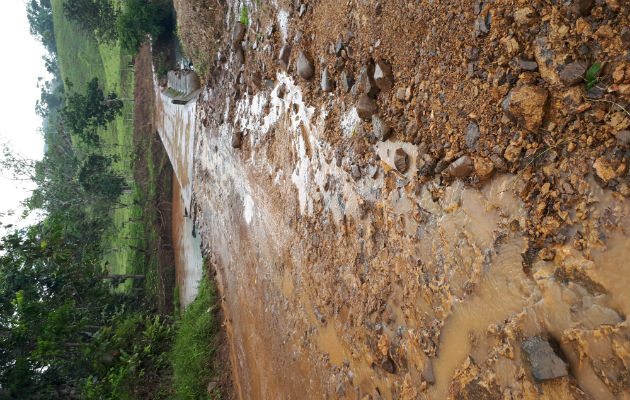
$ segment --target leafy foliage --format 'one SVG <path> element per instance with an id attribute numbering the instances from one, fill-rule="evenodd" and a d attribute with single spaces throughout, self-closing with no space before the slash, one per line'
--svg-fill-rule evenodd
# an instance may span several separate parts
<path id="1" fill-rule="evenodd" d="M 249 25 L 248 12 L 247 8 L 245 4 L 244 3 L 241 10 L 240 21 L 246 28 Z"/>
<path id="2" fill-rule="evenodd" d="M 87 145 L 99 145 L 99 137 L 97 133 L 97 128 L 106 126 L 109 123 L 118 115 L 122 112 L 123 103 L 114 92 L 110 93 L 106 97 L 100 87 L 98 78 L 94 78 L 87 83 L 85 94 L 81 93 L 74 93 L 67 96 L 67 104 L 61 111 L 63 119 L 73 134 L 79 136 Z M 69 81 L 67 86 L 72 87 L 72 85 Z"/>
<path id="3" fill-rule="evenodd" d="M 112 42 L 117 39 L 116 22 L 117 14 L 112 4 L 111 0 L 74 0 L 64 3 L 63 7 L 64 13 L 68 19 L 72 21 L 83 31 L 89 34 L 95 33 L 96 37 L 105 42 Z"/>
<path id="4" fill-rule="evenodd" d="M 173 371 L 173 384 L 177 399 L 196 399 L 211 398 L 207 392 L 207 386 L 209 381 L 217 371 L 213 371 L 213 357 L 216 350 L 216 335 L 219 330 L 215 316 L 216 292 L 214 286 L 205 279 L 201 281 L 197 297 L 186 309 L 181 319 L 177 323 L 178 330 L 176 335 L 172 353 Z"/>
<path id="5" fill-rule="evenodd" d="M 86 191 L 102 197 L 108 200 L 112 201 L 118 198 L 121 193 L 125 181 L 123 177 L 116 173 L 111 169 L 111 165 L 115 157 L 90 154 L 80 168 L 78 178 L 81 185 Z"/>
<path id="6" fill-rule="evenodd" d="M 130 314 L 122 314 L 113 320 L 111 325 L 100 330 L 95 337 L 95 345 L 90 355 L 94 361 L 93 366 L 93 374 L 85 382 L 83 391 L 87 399 L 122 399 L 155 398 L 159 393 L 159 389 L 156 384 L 170 375 L 170 366 L 168 354 L 175 331 L 170 318 L 134 313 Z"/>
<path id="7" fill-rule="evenodd" d="M 57 52 L 54 31 L 54 26 L 53 21 L 52 8 L 50 0 L 31 0 L 26 4 L 27 16 L 30 26 L 30 33 L 40 40 L 51 55 Z"/>
<path id="8" fill-rule="evenodd" d="M 170 7 L 163 2 L 159 2 L 147 0 L 127 0 L 123 12 L 118 16 L 117 23 L 117 30 L 121 45 L 126 50 L 133 53 L 136 53 L 149 34 L 154 38 L 158 38 L 162 33 L 169 32 L 172 28 L 172 17 Z"/>
<path id="9" fill-rule="evenodd" d="M 587 69 L 585 76 L 585 79 L 587 90 L 590 90 L 598 81 L 597 75 L 599 72 L 601 68 L 601 62 L 597 62 L 593 64 Z"/>

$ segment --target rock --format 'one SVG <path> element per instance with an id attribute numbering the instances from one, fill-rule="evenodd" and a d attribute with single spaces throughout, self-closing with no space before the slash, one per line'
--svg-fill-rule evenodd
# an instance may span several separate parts
<path id="1" fill-rule="evenodd" d="M 558 65 L 556 62 L 557 54 L 552 50 L 547 38 L 543 36 L 539 36 L 534 41 L 534 54 L 542 78 L 551 85 L 556 85 L 560 83 L 557 70 Z"/>
<path id="2" fill-rule="evenodd" d="M 484 18 L 482 15 L 475 20 L 473 28 L 474 28 L 475 33 L 475 37 L 479 37 L 484 36 L 488 34 L 490 30 L 490 26 L 488 18 Z"/>
<path id="3" fill-rule="evenodd" d="M 237 131 L 233 133 L 232 137 L 231 144 L 233 148 L 241 148 L 242 142 L 242 133 L 243 132 Z"/>
<path id="4" fill-rule="evenodd" d="M 520 154 L 522 151 L 522 146 L 519 144 L 515 143 L 511 143 L 506 149 L 504 153 L 504 158 L 509 162 L 513 163 L 517 161 L 518 161 Z"/>
<path id="5" fill-rule="evenodd" d="M 283 99 L 286 93 L 286 85 L 283 83 L 279 85 L 277 91 L 277 97 Z"/>
<path id="6" fill-rule="evenodd" d="M 357 113 L 362 120 L 367 120 L 371 119 L 372 115 L 377 112 L 378 108 L 376 101 L 365 94 L 362 94 L 359 98 L 356 105 Z"/>
<path id="7" fill-rule="evenodd" d="M 535 71 L 538 69 L 538 65 L 536 61 L 528 60 L 524 58 L 520 57 L 518 57 L 517 63 L 519 67 L 520 68 L 525 71 Z"/>
<path id="8" fill-rule="evenodd" d="M 334 49 L 337 56 L 341 55 L 341 53 L 344 47 L 344 43 L 342 38 L 339 38 L 336 44 Z"/>
<path id="9" fill-rule="evenodd" d="M 402 148 L 398 148 L 395 153 L 394 160 L 394 164 L 397 169 L 401 172 L 404 173 L 408 170 L 409 164 L 409 158 L 407 154 Z"/>
<path id="10" fill-rule="evenodd" d="M 307 10 L 307 6 L 306 4 L 302 4 L 300 7 L 299 14 L 300 19 L 306 12 Z"/>
<path id="11" fill-rule="evenodd" d="M 621 32 L 621 34 L 620 36 L 623 43 L 627 45 L 630 45 L 630 28 L 626 27 L 624 27 Z"/>
<path id="12" fill-rule="evenodd" d="M 424 367 L 421 374 L 422 378 L 429 384 L 434 384 L 435 382 L 435 377 L 433 369 L 432 361 L 429 359 L 427 363 Z"/>
<path id="13" fill-rule="evenodd" d="M 406 126 L 405 131 L 406 136 L 412 138 L 416 137 L 418 133 L 418 127 L 416 119 L 409 121 Z"/>
<path id="14" fill-rule="evenodd" d="M 474 150 L 476 143 L 480 136 L 480 131 L 478 125 L 474 122 L 470 122 L 466 128 L 464 132 L 466 145 L 470 150 Z"/>
<path id="15" fill-rule="evenodd" d="M 536 15 L 534 9 L 530 7 L 521 8 L 514 12 L 514 21 L 520 26 L 525 26 L 530 24 L 535 21 Z"/>
<path id="16" fill-rule="evenodd" d="M 246 29 L 245 25 L 240 22 L 236 22 L 233 27 L 231 35 L 231 39 L 232 47 L 236 49 L 236 48 L 241 47 L 241 42 L 243 41 Z"/>
<path id="17" fill-rule="evenodd" d="M 522 347 L 531 365 L 531 373 L 536 381 L 542 381 L 562 377 L 568 375 L 568 369 L 566 364 L 554 351 L 548 341 L 539 337 L 533 337 L 523 341 Z"/>
<path id="18" fill-rule="evenodd" d="M 351 167 L 351 174 L 353 178 L 355 181 L 360 179 L 362 175 L 360 169 L 358 165 L 354 164 Z"/>
<path id="19" fill-rule="evenodd" d="M 354 80 L 350 74 L 349 72 L 343 71 L 340 75 L 340 77 L 341 87 L 344 92 L 348 93 L 351 89 L 354 83 Z"/>
<path id="20" fill-rule="evenodd" d="M 620 145 L 629 146 L 630 144 L 630 131 L 628 130 L 622 130 L 620 131 L 615 134 L 617 141 Z"/>
<path id="21" fill-rule="evenodd" d="M 322 73 L 321 83 L 321 87 L 322 91 L 327 92 L 332 92 L 334 89 L 334 81 L 331 79 L 327 66 Z"/>
<path id="22" fill-rule="evenodd" d="M 574 3 L 572 7 L 572 11 L 578 16 L 587 16 L 591 11 L 595 4 L 595 0 L 574 0 Z"/>
<path id="23" fill-rule="evenodd" d="M 245 58 L 244 52 L 242 48 L 238 47 L 240 48 L 237 48 L 234 54 L 234 60 L 237 66 L 240 66 L 244 64 Z"/>
<path id="24" fill-rule="evenodd" d="M 610 180 L 616 177 L 616 173 L 615 171 L 605 157 L 599 157 L 593 164 L 593 168 L 596 174 L 602 181 L 606 183 Z"/>
<path id="25" fill-rule="evenodd" d="M 381 364 L 381 368 L 387 372 L 391 374 L 395 373 L 395 366 L 391 358 L 387 357 Z"/>
<path id="26" fill-rule="evenodd" d="M 597 85 L 596 85 L 592 87 L 587 91 L 587 97 L 593 99 L 601 99 L 604 95 L 605 94 L 604 89 Z"/>
<path id="27" fill-rule="evenodd" d="M 544 107 L 547 100 L 548 94 L 545 89 L 538 86 L 529 85 L 513 88 L 502 103 L 503 109 L 508 116 L 516 121 L 519 125 L 532 132 L 537 132 L 542 123 L 545 111 Z"/>
<path id="28" fill-rule="evenodd" d="M 394 81 L 391 65 L 384 61 L 380 60 L 376 62 L 374 73 L 374 80 L 377 86 L 383 91 L 388 91 L 392 88 Z"/>
<path id="29" fill-rule="evenodd" d="M 507 166 L 505 162 L 499 155 L 493 154 L 490 157 L 495 168 L 500 171 L 504 171 L 507 170 Z"/>
<path id="30" fill-rule="evenodd" d="M 575 84 L 583 83 L 586 71 L 588 67 L 588 63 L 581 61 L 576 61 L 566 65 L 559 73 L 559 78 L 562 83 L 567 86 L 577 85 Z"/>
<path id="31" fill-rule="evenodd" d="M 346 394 L 346 385 L 344 381 L 342 379 L 337 385 L 335 389 L 335 393 L 340 397 L 344 397 Z"/>
<path id="32" fill-rule="evenodd" d="M 376 115 L 373 115 L 372 118 L 373 133 L 376 138 L 381 141 L 386 141 L 389 137 L 391 132 L 391 128 L 388 123 L 384 121 Z"/>
<path id="33" fill-rule="evenodd" d="M 421 176 L 430 176 L 434 174 L 436 164 L 436 160 L 428 154 L 424 154 L 417 158 L 416 162 L 418 169 L 418 174 Z"/>
<path id="34" fill-rule="evenodd" d="M 405 89 L 401 87 L 399 88 L 398 88 L 396 93 L 396 97 L 398 100 L 403 101 L 405 98 Z"/>
<path id="35" fill-rule="evenodd" d="M 465 155 L 452 162 L 448 168 L 448 173 L 453 177 L 459 178 L 463 178 L 469 176 L 472 171 L 474 167 L 472 159 L 467 155 Z"/>
<path id="36" fill-rule="evenodd" d="M 301 51 L 298 57 L 297 64 L 297 72 L 299 76 L 306 80 L 310 80 L 314 75 L 314 66 L 312 58 L 307 54 L 303 51 Z"/>
<path id="37" fill-rule="evenodd" d="M 288 68 L 291 50 L 292 50 L 292 46 L 290 45 L 284 45 L 281 50 L 279 54 L 278 61 L 282 69 L 287 70 Z"/>
<path id="38" fill-rule="evenodd" d="M 486 157 L 478 157 L 474 159 L 474 169 L 476 173 L 480 180 L 485 180 L 492 176 L 495 170 L 495 167 L 491 159 Z"/>
<path id="39" fill-rule="evenodd" d="M 371 97 L 375 98 L 378 95 L 379 89 L 374 80 L 374 64 L 369 64 L 363 67 L 359 72 L 356 83 L 354 85 L 351 90 L 354 97 L 362 93 L 364 93 Z"/>
<path id="40" fill-rule="evenodd" d="M 212 392 L 217 386 L 219 384 L 215 381 L 210 381 L 207 387 L 207 393 L 212 393 Z"/>

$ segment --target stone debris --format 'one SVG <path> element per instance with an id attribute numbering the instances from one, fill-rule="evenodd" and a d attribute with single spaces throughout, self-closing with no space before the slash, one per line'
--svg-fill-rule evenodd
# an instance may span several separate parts
<path id="1" fill-rule="evenodd" d="M 285 70 L 287 70 L 289 65 L 290 55 L 292 49 L 292 45 L 284 45 L 280 51 L 278 58 L 278 62 L 281 68 Z"/>
<path id="2" fill-rule="evenodd" d="M 533 337 L 523 341 L 522 346 L 531 366 L 531 372 L 535 380 L 540 381 L 544 381 L 569 375 L 567 365 L 555 352 L 547 340 L 539 337 Z"/>
<path id="3" fill-rule="evenodd" d="M 351 95 L 356 96 L 363 93 L 375 99 L 379 92 L 379 88 L 376 84 L 373 77 L 374 71 L 374 64 L 369 64 L 361 68 L 358 75 L 356 82 L 351 90 Z"/>
<path id="4" fill-rule="evenodd" d="M 372 116 L 378 111 L 378 106 L 375 100 L 371 98 L 365 94 L 362 94 L 359 98 L 356 105 L 357 113 L 361 119 L 366 120 L 370 120 Z"/>
<path id="5" fill-rule="evenodd" d="M 506 114 L 515 120 L 518 125 L 532 132 L 537 132 L 541 125 L 545 114 L 545 106 L 548 95 L 547 90 L 539 86 L 525 85 L 512 89 L 502 103 L 502 107 Z"/>
<path id="6" fill-rule="evenodd" d="M 231 141 L 231 146 L 234 148 L 240 148 L 242 144 L 242 138 L 243 136 L 241 131 L 237 131 L 233 133 Z"/>
<path id="7" fill-rule="evenodd" d="M 448 173 L 453 177 L 458 178 L 464 178 L 470 175 L 474 168 L 473 161 L 468 155 L 464 155 L 456 160 L 452 163 L 450 165 L 448 169 Z"/>
<path id="8" fill-rule="evenodd" d="M 567 86 L 575 85 L 580 83 L 584 83 L 585 75 L 588 66 L 587 62 L 577 61 L 567 64 L 559 73 L 559 78 L 562 83 Z"/>
<path id="9" fill-rule="evenodd" d="M 297 64 L 297 72 L 300 77 L 306 80 L 310 80 L 314 75 L 315 70 L 312 58 L 308 54 L 303 51 L 301 51 L 298 57 Z"/>
<path id="10" fill-rule="evenodd" d="M 384 121 L 379 117 L 373 114 L 372 119 L 373 133 L 376 138 L 380 141 L 386 141 L 389 137 L 391 132 L 391 128 L 387 122 Z"/>
<path id="11" fill-rule="evenodd" d="M 409 166 L 409 159 L 408 155 L 402 148 L 398 148 L 395 153 L 394 162 L 395 167 L 401 172 L 404 173 L 408 170 Z"/>
<path id="12" fill-rule="evenodd" d="M 480 136 L 480 131 L 478 125 L 474 122 L 470 122 L 466 128 L 464 132 L 466 145 L 470 150 L 474 150 L 477 142 Z"/>
<path id="13" fill-rule="evenodd" d="M 323 69 L 321 80 L 321 87 L 322 91 L 327 92 L 332 92 L 334 89 L 334 82 L 331 77 L 327 67 Z"/>
<path id="14" fill-rule="evenodd" d="M 246 27 L 240 22 L 236 22 L 233 27 L 231 35 L 231 40 L 232 46 L 235 50 L 236 49 L 241 47 L 241 42 L 243 41 L 246 29 Z"/>
<path id="15" fill-rule="evenodd" d="M 383 91 L 388 91 L 393 87 L 394 80 L 392 72 L 391 65 L 384 61 L 380 60 L 376 62 L 374 70 L 374 80 L 379 89 Z"/>
<path id="16" fill-rule="evenodd" d="M 342 87 L 343 92 L 347 93 L 350 92 L 350 91 L 354 84 L 354 80 L 349 72 L 343 71 L 342 71 L 340 75 L 341 89 Z"/>

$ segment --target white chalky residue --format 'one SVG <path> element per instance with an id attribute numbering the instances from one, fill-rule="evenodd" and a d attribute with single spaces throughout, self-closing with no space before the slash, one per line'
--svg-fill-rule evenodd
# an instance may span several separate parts
<path id="1" fill-rule="evenodd" d="M 289 21 L 288 23 L 289 16 L 288 12 L 283 9 L 278 11 L 277 18 L 278 23 L 283 40 L 285 43 L 287 40 L 288 35 L 288 31 Z"/>
<path id="2" fill-rule="evenodd" d="M 253 217 L 254 211 L 254 204 L 252 199 L 250 195 L 245 195 L 244 200 L 244 210 L 243 214 L 246 221 L 248 225 L 251 223 Z"/>
<path id="3" fill-rule="evenodd" d="M 340 127 L 345 136 L 352 136 L 355 132 L 356 128 L 361 121 L 360 117 L 358 115 L 355 107 L 352 107 L 349 111 L 343 114 L 340 121 Z"/>

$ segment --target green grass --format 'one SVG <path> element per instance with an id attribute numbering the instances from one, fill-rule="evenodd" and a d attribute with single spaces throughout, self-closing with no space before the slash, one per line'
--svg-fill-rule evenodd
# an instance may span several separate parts
<path id="1" fill-rule="evenodd" d="M 133 146 L 133 120 L 133 103 L 126 101 L 121 115 L 105 129 L 98 131 L 106 153 L 119 155 L 119 160 L 114 165 L 114 169 L 125 177 L 133 188 L 131 194 L 122 195 L 119 201 L 128 206 L 115 209 L 111 214 L 113 226 L 103 237 L 103 247 L 106 252 L 102 263 L 108 265 L 112 274 L 147 273 L 146 256 L 133 248 L 146 248 L 145 225 L 141 220 L 143 209 L 139 205 L 147 196 L 139 191 L 139 187 L 133 184 L 133 161 L 131 157 Z M 107 92 L 116 92 L 120 98 L 133 98 L 133 72 L 126 70 L 133 56 L 123 52 L 119 44 L 99 44 L 93 36 L 80 31 L 63 15 L 63 5 L 66 0 L 52 0 L 54 27 L 57 44 L 60 69 L 64 81 L 69 80 L 77 91 L 81 91 L 86 83 L 94 77 L 98 78 Z M 129 290 L 134 283 L 129 280 L 120 286 L 119 290 Z M 120 9 L 122 0 L 114 0 L 114 5 Z M 74 141 L 76 146 L 81 147 L 81 143 Z"/>
<path id="2" fill-rule="evenodd" d="M 208 393 L 207 388 L 210 381 L 222 372 L 217 371 L 213 361 L 213 357 L 216 351 L 217 343 L 218 322 L 215 317 L 215 308 L 217 303 L 216 288 L 204 277 L 200 283 L 199 292 L 196 298 L 185 310 L 181 318 L 177 323 L 177 331 L 171 355 L 173 368 L 173 385 L 176 399 L 216 399 L 221 395 L 217 392 Z"/>

